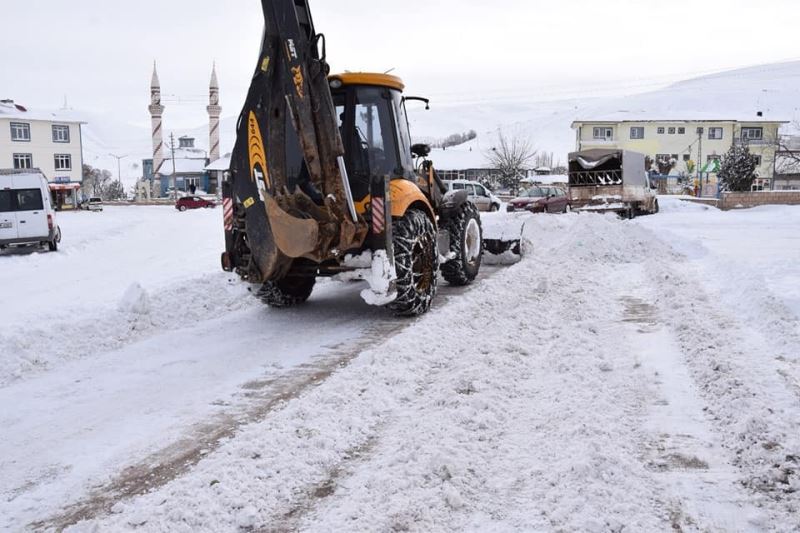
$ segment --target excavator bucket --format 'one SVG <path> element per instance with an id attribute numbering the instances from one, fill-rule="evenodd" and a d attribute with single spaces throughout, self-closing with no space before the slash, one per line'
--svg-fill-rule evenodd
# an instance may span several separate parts
<path id="1" fill-rule="evenodd" d="M 226 222 L 227 250 L 239 247 L 247 252 L 234 254 L 240 264 L 227 264 L 228 269 L 235 268 L 253 283 L 284 277 L 296 259 L 307 259 L 320 263 L 363 243 L 369 227 L 358 216 L 353 206 L 343 162 L 344 149 L 337 125 L 334 106 L 327 79 L 329 69 L 325 59 L 323 37 L 316 34 L 306 0 L 262 0 L 265 28 L 259 59 L 237 127 L 237 138 L 231 160 L 230 179 L 223 187 L 223 197 L 234 206 L 235 221 Z"/>

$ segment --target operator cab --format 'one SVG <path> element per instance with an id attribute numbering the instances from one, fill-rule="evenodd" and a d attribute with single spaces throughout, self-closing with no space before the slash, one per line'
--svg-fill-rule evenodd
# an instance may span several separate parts
<path id="1" fill-rule="evenodd" d="M 384 74 L 348 73 L 331 76 L 329 81 L 345 151 L 345 162 L 354 198 L 357 202 L 370 194 L 370 182 L 388 175 L 395 178 L 415 180 L 415 174 L 408 125 L 402 93 L 404 85 L 400 77 Z"/>

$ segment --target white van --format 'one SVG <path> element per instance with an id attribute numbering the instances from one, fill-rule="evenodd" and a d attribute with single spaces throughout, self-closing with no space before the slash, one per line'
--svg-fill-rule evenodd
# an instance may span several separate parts
<path id="1" fill-rule="evenodd" d="M 61 238 L 61 232 L 55 220 L 55 212 L 52 206 L 48 183 L 43 174 L 35 169 L 26 170 L 0 170 L 0 250 L 12 246 L 35 245 L 47 245 L 51 251 L 56 251 Z"/>

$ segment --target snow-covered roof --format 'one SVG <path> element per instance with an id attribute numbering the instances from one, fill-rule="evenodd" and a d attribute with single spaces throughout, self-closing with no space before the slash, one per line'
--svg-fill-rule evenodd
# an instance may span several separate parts
<path id="1" fill-rule="evenodd" d="M 204 170 L 211 171 L 226 171 L 230 169 L 231 153 L 221 157 L 215 161 L 206 166 Z"/>
<path id="2" fill-rule="evenodd" d="M 677 123 L 696 122 L 734 122 L 773 123 L 786 124 L 790 121 L 767 114 L 758 117 L 757 112 L 747 113 L 739 112 L 735 113 L 712 111 L 694 111 L 682 109 L 676 109 L 652 111 L 645 109 L 632 109 L 601 113 L 593 116 L 589 116 L 584 119 L 576 120 L 572 123 L 572 128 L 576 128 L 581 123 L 607 123 L 636 122 L 657 123 L 673 122 Z"/>
<path id="3" fill-rule="evenodd" d="M 206 159 L 185 159 L 175 158 L 175 168 L 176 174 L 203 174 L 205 171 L 206 163 Z M 172 158 L 166 158 L 159 173 L 163 176 L 171 176 L 173 171 Z"/>
<path id="4" fill-rule="evenodd" d="M 471 151 L 464 144 L 456 147 L 452 147 L 447 149 L 437 148 L 432 149 L 429 158 L 433 161 L 435 169 L 442 170 L 488 169 L 492 167 L 491 163 L 482 151 L 474 146 Z"/>
<path id="5" fill-rule="evenodd" d="M 6 118 L 9 119 L 20 119 L 30 121 L 41 121 L 67 123 L 86 124 L 73 113 L 67 110 L 60 110 L 56 111 L 37 109 L 32 109 L 9 100 L 0 101 L 0 119 Z"/>

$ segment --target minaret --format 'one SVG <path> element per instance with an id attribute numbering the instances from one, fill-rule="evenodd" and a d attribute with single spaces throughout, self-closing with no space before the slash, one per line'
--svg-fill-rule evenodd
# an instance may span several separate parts
<path id="1" fill-rule="evenodd" d="M 219 131 L 220 117 L 222 109 L 219 105 L 219 86 L 216 71 L 215 64 L 213 65 L 209 89 L 209 105 L 207 109 L 210 118 L 209 129 L 210 136 L 209 143 L 209 158 L 212 163 L 220 158 L 220 146 Z"/>
<path id="2" fill-rule="evenodd" d="M 159 181 L 161 168 L 164 162 L 163 149 L 163 141 L 162 118 L 165 107 L 161 103 L 161 90 L 155 62 L 154 66 L 151 84 L 151 104 L 148 109 L 151 115 L 153 155 L 153 171 L 155 179 Z"/>

